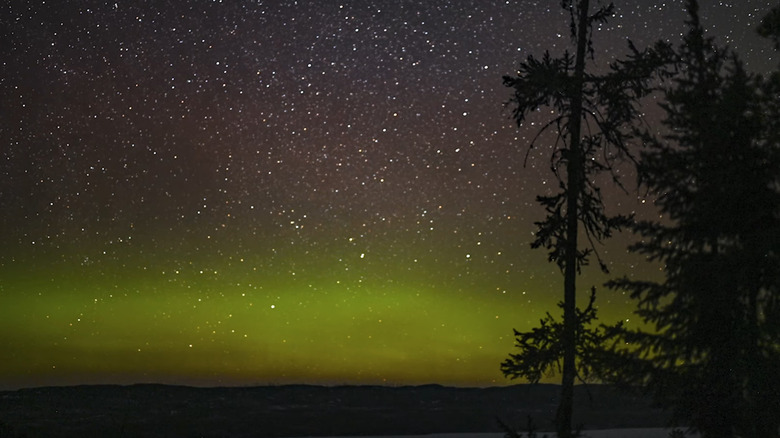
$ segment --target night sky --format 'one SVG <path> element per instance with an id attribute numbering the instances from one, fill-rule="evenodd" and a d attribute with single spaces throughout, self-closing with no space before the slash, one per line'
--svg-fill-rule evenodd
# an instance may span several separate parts
<path id="1" fill-rule="evenodd" d="M 512 329 L 529 330 L 562 298 L 562 275 L 543 250 L 531 250 L 535 222 L 544 214 L 533 198 L 558 187 L 549 169 L 549 144 L 541 143 L 522 166 L 527 146 L 539 125 L 517 128 L 504 104 L 512 94 L 501 82 L 527 55 L 559 54 L 569 46 L 568 16 L 556 1 L 143 1 L 10 2 L 0 9 L 0 375 L 0 389 L 57 384 L 157 382 L 206 386 L 297 383 L 505 385 L 498 365 L 513 349 Z M 660 38 L 676 42 L 685 30 L 683 1 L 616 1 L 617 16 L 595 31 L 596 68 L 626 53 L 628 37 L 640 48 Z M 770 43 L 755 35 L 754 28 L 775 0 L 701 1 L 704 27 L 740 53 L 751 71 L 768 71 L 779 63 Z M 599 250 L 615 276 L 657 277 L 661 268 L 625 252 L 631 235 L 620 235 Z M 630 193 L 607 188 L 608 211 L 653 216 L 652 201 L 636 191 L 629 167 L 623 176 Z M 601 321 L 633 320 L 633 304 L 623 293 L 598 289 Z M 593 266 L 580 278 L 581 293 L 608 279 Z M 651 102 L 646 109 L 652 124 L 658 111 Z"/>

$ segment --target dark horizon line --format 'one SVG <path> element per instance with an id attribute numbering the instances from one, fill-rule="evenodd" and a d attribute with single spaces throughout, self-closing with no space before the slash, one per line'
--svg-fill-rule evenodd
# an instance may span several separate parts
<path id="1" fill-rule="evenodd" d="M 0 387 L 0 393 L 34 390 L 90 388 L 107 387 L 123 388 L 142 387 L 153 387 L 199 389 L 207 390 L 214 389 L 238 389 L 298 387 L 305 388 L 373 388 L 402 389 L 427 388 L 458 389 L 483 389 L 506 388 L 532 386 L 543 387 L 560 387 L 560 383 L 549 382 L 529 383 L 531 382 L 484 386 L 474 385 L 464 385 L 433 383 L 386 384 L 374 383 L 307 383 L 303 382 L 297 383 L 269 383 L 222 385 L 208 385 L 150 382 L 136 382 L 132 383 L 90 383 L 58 384 L 46 384 L 30 386 L 18 386 Z M 614 386 L 607 383 L 594 382 L 585 384 L 579 382 L 574 386 Z"/>

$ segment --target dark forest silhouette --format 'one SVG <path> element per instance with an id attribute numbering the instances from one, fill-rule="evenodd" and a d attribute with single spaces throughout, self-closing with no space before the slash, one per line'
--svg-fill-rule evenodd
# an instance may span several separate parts
<path id="1" fill-rule="evenodd" d="M 705 437 L 778 437 L 780 402 L 780 175 L 780 143 L 778 139 L 778 99 L 780 88 L 777 75 L 767 78 L 747 73 L 737 55 L 704 36 L 696 1 L 689 1 L 688 33 L 672 59 L 679 73 L 664 90 L 665 135 L 659 138 L 646 132 L 639 172 L 644 187 L 657 197 L 656 204 L 669 221 L 645 221 L 635 224 L 634 231 L 643 239 L 630 249 L 665 265 L 663 282 L 649 282 L 625 278 L 611 282 L 610 287 L 629 291 L 639 305 L 638 315 L 655 329 L 651 332 L 618 328 L 611 352 L 616 355 L 609 380 L 644 387 L 660 405 L 669 408 L 677 422 L 690 424 Z"/>
<path id="2" fill-rule="evenodd" d="M 537 328 L 525 333 L 514 331 L 519 353 L 511 354 L 500 366 L 505 376 L 538 382 L 545 372 L 562 371 L 562 391 L 555 423 L 559 437 L 572 437 L 570 392 L 575 380 L 593 378 L 648 392 L 658 405 L 672 412 L 674 424 L 689 425 L 706 437 L 778 437 L 780 402 L 780 182 L 780 73 L 764 77 L 747 73 L 736 54 L 703 36 L 696 0 L 688 0 L 688 32 L 679 48 L 660 42 L 641 52 L 632 45 L 629 58 L 612 64 L 609 73 L 597 77 L 585 71 L 586 55 L 594 56 L 588 29 L 593 23 L 606 20 L 612 13 L 612 3 L 590 14 L 588 0 L 560 2 L 571 14 L 572 39 L 578 48 L 575 56 L 527 58 L 515 76 L 503 78 L 506 86 L 513 88 L 512 114 L 519 125 L 540 106 L 551 106 L 558 115 L 540 131 L 554 129 L 557 136 L 551 163 L 560 184 L 560 193 L 536 198 L 547 212 L 532 247 L 545 247 L 564 273 L 563 322 L 548 313 Z M 638 303 L 637 315 L 654 330 L 629 330 L 620 325 L 596 327 L 595 288 L 586 309 L 576 309 L 576 275 L 592 254 L 606 270 L 593 245 L 625 224 L 642 239 L 629 249 L 665 265 L 665 279 L 660 283 L 624 278 L 607 283 L 610 288 L 627 290 Z M 625 158 L 635 162 L 641 187 L 654 197 L 664 221 L 634 221 L 629 218 L 608 216 L 593 177 L 602 172 L 612 173 L 616 162 Z M 665 118 L 662 127 L 641 128 L 637 107 L 650 92 L 663 97 Z M 780 47 L 780 6 L 770 11 L 757 30 Z M 639 158 L 629 154 L 630 141 L 642 142 Z M 584 231 L 589 247 L 579 249 L 577 231 Z M 580 132 L 586 122 L 596 131 Z"/>

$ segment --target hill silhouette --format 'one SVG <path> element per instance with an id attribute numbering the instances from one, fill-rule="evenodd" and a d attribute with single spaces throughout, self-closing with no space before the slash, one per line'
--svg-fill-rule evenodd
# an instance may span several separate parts
<path id="1" fill-rule="evenodd" d="M 458 432 L 500 432 L 496 418 L 512 425 L 525 425 L 527 416 L 532 414 L 540 428 L 549 430 L 554 416 L 559 390 L 557 385 L 522 385 L 482 388 L 461 388 L 432 385 L 395 387 L 373 386 L 323 386 L 301 385 L 201 388 L 152 384 L 140 384 L 131 386 L 103 385 L 34 388 L 0 392 L 0 436 L 35 436 L 58 437 L 87 436 L 148 437 L 183 436 L 220 437 L 290 437 L 294 436 L 416 434 Z M 663 426 L 666 417 L 660 412 L 650 408 L 647 400 L 627 395 L 607 386 L 576 387 L 577 423 L 589 429 Z"/>

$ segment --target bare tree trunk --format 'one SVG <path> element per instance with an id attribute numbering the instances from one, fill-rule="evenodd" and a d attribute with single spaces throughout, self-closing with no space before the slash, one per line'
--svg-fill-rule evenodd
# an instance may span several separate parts
<path id="1" fill-rule="evenodd" d="M 581 145 L 581 127 L 583 96 L 584 71 L 587 43 L 589 0 L 580 0 L 577 26 L 577 48 L 574 75 L 574 86 L 571 91 L 571 112 L 569 122 L 571 141 L 568 152 L 567 173 L 568 187 L 567 210 L 567 226 L 564 277 L 564 316 L 562 386 L 556 421 L 558 438 L 572 438 L 573 392 L 576 373 L 576 288 L 579 210 L 578 203 L 583 187 L 583 169 Z"/>

